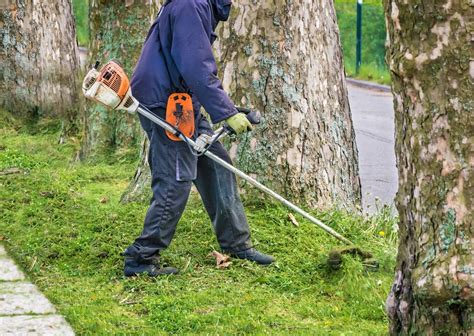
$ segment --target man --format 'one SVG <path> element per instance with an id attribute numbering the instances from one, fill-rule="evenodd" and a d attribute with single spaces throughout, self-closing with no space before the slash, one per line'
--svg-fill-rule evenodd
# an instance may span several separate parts
<path id="1" fill-rule="evenodd" d="M 153 276 L 178 273 L 174 267 L 160 268 L 159 253 L 168 247 L 173 237 L 176 226 L 184 210 L 193 181 L 200 194 L 213 225 L 221 249 L 233 257 L 250 260 L 266 266 L 274 261 L 272 257 L 261 253 L 252 247 L 248 225 L 234 175 L 205 156 L 197 157 L 191 153 L 186 143 L 170 140 L 162 128 L 140 116 L 140 121 L 150 140 L 149 162 L 151 167 L 153 197 L 146 215 L 142 233 L 125 252 L 125 276 L 132 276 L 143 273 Z M 164 118 L 168 97 L 174 93 L 188 93 L 192 95 L 196 128 L 194 138 L 213 135 L 208 121 L 200 112 L 201 103 L 214 123 L 225 121 L 237 134 L 251 130 L 252 126 L 244 114 L 238 112 L 217 78 L 217 69 L 211 46 L 216 37 L 214 31 L 218 23 L 228 19 L 232 0 L 168 0 L 163 6 L 147 37 L 131 82 L 133 95 L 156 114 Z M 227 162 L 231 162 L 228 154 L 220 143 L 215 143 L 209 150 Z"/>

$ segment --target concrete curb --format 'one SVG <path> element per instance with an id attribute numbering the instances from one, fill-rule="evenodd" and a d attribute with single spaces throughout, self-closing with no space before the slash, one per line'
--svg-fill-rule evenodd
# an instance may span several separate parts
<path id="1" fill-rule="evenodd" d="M 37 287 L 28 281 L 22 271 L 8 255 L 4 246 L 0 242 L 0 335 L 50 335 L 73 336 L 74 332 L 66 320 L 58 314 L 55 308 L 43 294 L 39 291 Z"/>
<path id="2" fill-rule="evenodd" d="M 390 93 L 392 91 L 391 90 L 390 86 L 380 84 L 367 81 L 359 80 L 351 78 L 346 78 L 346 82 L 349 84 L 359 87 L 371 90 Z"/>

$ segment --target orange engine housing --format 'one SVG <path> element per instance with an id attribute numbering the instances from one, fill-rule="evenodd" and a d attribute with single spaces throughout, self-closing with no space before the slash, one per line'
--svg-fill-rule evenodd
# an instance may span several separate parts
<path id="1" fill-rule="evenodd" d="M 195 126 L 194 113 L 192 99 L 190 95 L 186 93 L 175 93 L 171 94 L 168 100 L 166 112 L 166 121 L 170 124 L 179 129 L 186 137 L 191 138 L 194 134 L 195 130 Z M 182 141 L 180 138 L 171 133 L 167 131 L 166 133 L 169 139 L 176 141 Z"/>
<path id="2" fill-rule="evenodd" d="M 123 100 L 127 93 L 130 88 L 130 82 L 128 78 L 121 65 L 117 61 L 113 60 L 107 63 L 101 70 L 97 81 L 102 83 L 111 89 Z"/>

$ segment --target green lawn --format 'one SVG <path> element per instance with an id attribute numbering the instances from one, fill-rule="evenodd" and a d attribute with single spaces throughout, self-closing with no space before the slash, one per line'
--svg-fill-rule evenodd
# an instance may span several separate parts
<path id="1" fill-rule="evenodd" d="M 178 334 L 343 335 L 379 335 L 387 333 L 387 321 L 384 311 L 384 302 L 391 284 L 396 252 L 395 234 L 392 230 L 395 220 L 385 213 L 366 221 L 357 215 L 336 211 L 316 214 L 339 231 L 374 253 L 380 264 L 379 272 L 367 272 L 359 260 L 345 256 L 343 269 L 336 271 L 329 270 L 325 261 L 329 250 L 340 245 L 337 241 L 301 218 L 299 228 L 287 221 L 287 209 L 269 203 L 246 203 L 255 246 L 276 256 L 278 263 L 267 268 L 236 260 L 227 270 L 217 270 L 208 254 L 218 247 L 209 222 L 197 195 L 192 196 L 171 247 L 164 255 L 165 261 L 180 268 L 183 273 L 174 277 L 125 279 L 122 275 L 122 258 L 120 254 L 140 231 L 147 204 L 118 204 L 121 194 L 134 172 L 135 163 L 128 162 L 81 164 L 72 160 L 77 149 L 73 138 L 65 145 L 57 145 L 57 125 L 45 123 L 39 127 L 13 129 L 14 120 L 3 112 L 0 124 L 0 172 L 15 167 L 23 169 L 23 173 L 0 176 L 0 238 L 31 278 L 66 317 L 78 334 L 127 334 L 139 335 Z"/>
<path id="2" fill-rule="evenodd" d="M 73 0 L 72 2 L 74 15 L 76 22 L 76 31 L 78 42 L 80 46 L 87 47 L 89 42 L 89 23 L 88 16 L 89 8 L 88 10 L 89 3 L 88 5 L 89 0 Z"/>
<path id="3" fill-rule="evenodd" d="M 385 63 L 385 47 L 386 33 L 383 4 L 381 0 L 367 0 L 363 2 L 362 17 L 362 65 L 359 74 L 356 74 L 356 16 L 356 0 L 335 0 L 335 5 L 344 57 L 344 61 L 346 73 L 349 77 L 357 78 L 385 84 L 390 84 L 391 79 Z"/>

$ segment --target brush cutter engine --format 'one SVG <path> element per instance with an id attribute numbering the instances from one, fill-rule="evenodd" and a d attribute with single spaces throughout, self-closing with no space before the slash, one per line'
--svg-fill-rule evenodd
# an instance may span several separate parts
<path id="1" fill-rule="evenodd" d="M 84 79 L 82 89 L 85 96 L 90 99 L 100 103 L 112 109 L 126 111 L 130 113 L 135 113 L 139 107 L 139 103 L 131 94 L 130 82 L 121 65 L 116 61 L 112 60 L 102 67 L 100 71 L 98 71 L 99 62 L 96 62 L 95 66 L 88 73 Z"/>

